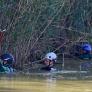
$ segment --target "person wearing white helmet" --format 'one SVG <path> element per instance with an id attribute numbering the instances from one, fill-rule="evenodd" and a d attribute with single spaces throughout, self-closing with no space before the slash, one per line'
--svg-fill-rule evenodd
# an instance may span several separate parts
<path id="1" fill-rule="evenodd" d="M 57 56 L 54 52 L 49 52 L 51 53 L 47 53 L 45 57 L 47 59 L 52 60 L 56 60 Z"/>
<path id="2" fill-rule="evenodd" d="M 49 70 L 54 70 L 53 65 L 54 67 L 55 61 L 56 63 L 57 55 L 53 52 L 49 52 L 51 53 L 47 53 L 44 60 L 45 67 L 41 68 L 44 70 L 51 71 Z"/>

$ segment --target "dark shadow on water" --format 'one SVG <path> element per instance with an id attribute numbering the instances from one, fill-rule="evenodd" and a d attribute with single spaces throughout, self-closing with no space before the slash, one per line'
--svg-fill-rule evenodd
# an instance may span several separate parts
<path id="1" fill-rule="evenodd" d="M 0 87 L 0 92 L 18 92 L 18 90 L 13 88 L 12 88 Z"/>

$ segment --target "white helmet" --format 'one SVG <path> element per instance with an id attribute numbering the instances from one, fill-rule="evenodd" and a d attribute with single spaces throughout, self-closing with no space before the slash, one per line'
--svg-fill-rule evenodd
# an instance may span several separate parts
<path id="1" fill-rule="evenodd" d="M 51 53 L 47 53 L 45 57 L 47 59 L 52 60 L 56 60 L 57 56 L 54 52 L 49 52 Z"/>

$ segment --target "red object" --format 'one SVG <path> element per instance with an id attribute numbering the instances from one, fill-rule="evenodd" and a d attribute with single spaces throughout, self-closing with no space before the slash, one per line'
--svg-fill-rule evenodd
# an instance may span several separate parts
<path id="1" fill-rule="evenodd" d="M 4 33 L 2 32 L 0 32 L 0 43 L 2 43 L 4 37 Z"/>

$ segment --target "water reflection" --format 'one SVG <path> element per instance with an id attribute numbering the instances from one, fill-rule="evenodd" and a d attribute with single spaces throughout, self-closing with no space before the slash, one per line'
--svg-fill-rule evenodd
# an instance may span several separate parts
<path id="1" fill-rule="evenodd" d="M 56 92 L 56 85 L 57 87 L 56 82 L 56 78 L 48 78 L 46 81 L 46 92 Z"/>
<path id="2" fill-rule="evenodd" d="M 16 76 L 10 77 L 2 76 L 4 77 L 0 77 L 0 92 L 92 92 L 92 80 L 88 81 L 90 80 L 80 80 L 82 81 L 78 80 L 72 80 L 74 81 L 70 80 L 56 80 L 58 79 L 51 77 L 53 76 L 42 78 L 40 75 L 39 77 L 37 76 L 32 77 L 34 76 Z"/>
<path id="3" fill-rule="evenodd" d="M 16 92 L 19 91 L 13 88 L 12 90 L 12 88 L 0 87 L 0 92 Z"/>

